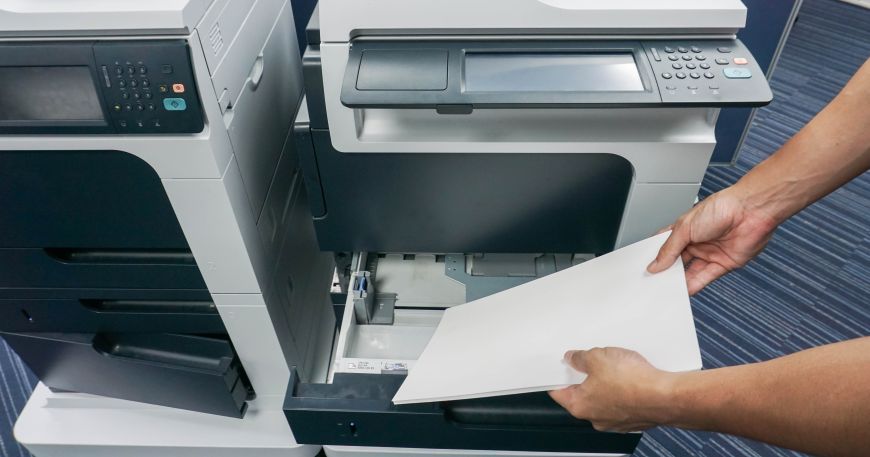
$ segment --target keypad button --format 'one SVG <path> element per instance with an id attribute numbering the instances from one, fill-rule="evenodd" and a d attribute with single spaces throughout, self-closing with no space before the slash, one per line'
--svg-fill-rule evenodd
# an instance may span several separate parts
<path id="1" fill-rule="evenodd" d="M 168 92 L 168 85 L 166 84 L 160 84 L 158 88 L 158 89 L 160 93 L 164 93 Z"/>
<path id="2" fill-rule="evenodd" d="M 120 112 L 122 109 L 122 105 L 116 103 L 112 105 L 112 110 L 116 112 Z"/>
<path id="3" fill-rule="evenodd" d="M 686 74 L 682 72 L 677 72 L 675 76 L 679 79 L 684 79 L 686 78 Z"/>
<path id="4" fill-rule="evenodd" d="M 175 93 L 183 93 L 185 92 L 185 88 L 184 84 L 180 83 L 175 83 L 173 84 L 172 85 L 172 92 Z"/>
<path id="5" fill-rule="evenodd" d="M 139 92 L 135 92 L 133 95 L 134 99 L 139 100 L 141 96 Z"/>
<path id="6" fill-rule="evenodd" d="M 715 61 L 717 64 L 722 65 L 726 65 L 728 64 L 728 60 L 724 58 L 716 58 Z"/>
<path id="7" fill-rule="evenodd" d="M 684 55 L 683 54 L 682 59 L 686 61 L 690 61 L 692 60 L 692 56 L 690 55 Z"/>
<path id="8" fill-rule="evenodd" d="M 692 63 L 688 63 L 684 66 L 688 69 L 695 69 L 696 67 L 696 65 Z"/>
<path id="9" fill-rule="evenodd" d="M 675 52 L 675 49 L 671 47 L 667 46 L 665 46 L 664 49 L 665 52 L 670 54 Z"/>
<path id="10" fill-rule="evenodd" d="M 136 71 L 135 67 L 131 66 L 128 66 L 127 69 L 127 73 L 131 75 L 135 74 L 136 72 Z"/>
<path id="11" fill-rule="evenodd" d="M 681 53 L 687 53 L 689 50 L 687 48 L 683 47 L 678 47 L 678 51 Z"/>
<path id="12" fill-rule="evenodd" d="M 700 54 L 696 56 L 696 58 L 697 60 L 702 61 L 706 60 L 706 56 L 702 54 Z"/>
<path id="13" fill-rule="evenodd" d="M 709 72 L 705 72 L 704 75 L 705 78 L 710 79 L 714 78 L 716 76 L 713 73 L 708 71 Z"/>
<path id="14" fill-rule="evenodd" d="M 138 81 L 134 80 L 130 80 L 129 83 L 130 87 L 134 87 L 134 88 L 138 86 Z"/>
<path id="15" fill-rule="evenodd" d="M 147 79 L 143 79 L 141 83 L 141 87 L 146 87 L 144 88 L 150 87 L 150 81 L 146 78 Z"/>
<path id="16" fill-rule="evenodd" d="M 753 75 L 750 70 L 746 68 L 738 68 L 730 67 L 723 70 L 725 77 L 731 79 L 745 79 L 749 78 Z"/>
<path id="17" fill-rule="evenodd" d="M 148 71 L 146 66 L 143 65 L 139 67 L 139 72 L 142 76 L 143 75 L 147 74 Z"/>
<path id="18" fill-rule="evenodd" d="M 143 111 L 145 110 L 145 106 L 142 105 L 142 104 L 138 104 L 137 103 L 136 108 L 138 111 Z"/>
<path id="19" fill-rule="evenodd" d="M 699 53 L 703 51 L 698 47 L 696 46 L 692 46 L 691 49 L 691 51 L 695 53 Z"/>
<path id="20" fill-rule="evenodd" d="M 164 109 L 168 111 L 182 111 L 186 110 L 186 101 L 182 98 L 164 98 L 163 103 Z"/>
<path id="21" fill-rule="evenodd" d="M 119 87 L 123 88 L 127 86 L 127 85 L 126 81 L 122 79 L 123 80 L 119 80 L 118 83 Z"/>
<path id="22" fill-rule="evenodd" d="M 738 57 L 733 59 L 733 62 L 738 65 L 744 65 L 748 64 L 748 60 L 746 58 Z"/>
<path id="23" fill-rule="evenodd" d="M 655 61 L 661 61 L 661 57 L 657 49 L 657 48 L 654 47 L 650 49 L 653 55 Z"/>
<path id="24" fill-rule="evenodd" d="M 123 92 L 121 95 L 122 99 L 126 100 L 130 98 L 130 94 L 126 92 Z"/>
<path id="25" fill-rule="evenodd" d="M 118 75 L 122 75 L 123 73 L 123 68 L 120 66 L 116 66 L 115 69 L 116 74 Z"/>
<path id="26" fill-rule="evenodd" d="M 718 52 L 723 53 L 729 53 L 731 52 L 731 48 L 729 47 L 718 47 L 717 50 Z"/>
<path id="27" fill-rule="evenodd" d="M 700 68 L 705 69 L 709 69 L 712 67 L 707 63 L 701 63 L 700 66 Z"/>
<path id="28" fill-rule="evenodd" d="M 675 55 L 669 55 L 668 57 L 670 61 L 675 61 L 679 60 L 679 57 Z"/>
<path id="29" fill-rule="evenodd" d="M 132 105 L 128 104 L 125 104 L 124 106 L 124 110 L 130 112 L 128 111 L 132 111 Z"/>
<path id="30" fill-rule="evenodd" d="M 150 92 L 144 92 L 144 98 L 149 100 L 153 98 L 153 94 L 149 91 Z"/>
<path id="31" fill-rule="evenodd" d="M 691 71 L 690 76 L 692 79 L 697 79 L 701 77 L 697 72 L 692 72 Z"/>
<path id="32" fill-rule="evenodd" d="M 663 72 L 661 76 L 665 79 L 670 79 L 672 78 L 672 74 L 667 72 Z"/>
<path id="33" fill-rule="evenodd" d="M 154 111 L 156 109 L 154 104 L 152 103 L 148 103 L 147 107 L 149 111 Z"/>
<path id="34" fill-rule="evenodd" d="M 682 69 L 683 67 L 684 66 L 680 63 L 673 63 L 672 66 L 673 69 Z"/>

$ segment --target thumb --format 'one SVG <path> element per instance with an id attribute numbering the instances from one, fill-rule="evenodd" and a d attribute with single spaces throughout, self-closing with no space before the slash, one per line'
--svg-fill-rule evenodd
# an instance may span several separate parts
<path id="1" fill-rule="evenodd" d="M 583 350 L 573 350 L 565 352 L 564 359 L 566 363 L 576 370 L 582 373 L 588 373 L 588 369 L 586 361 L 586 355 L 587 351 Z"/>
<path id="2" fill-rule="evenodd" d="M 665 270 L 673 265 L 674 263 L 691 241 L 689 228 L 686 223 L 675 225 L 673 230 L 665 242 L 660 249 L 656 258 L 646 269 L 651 273 L 658 273 Z"/>

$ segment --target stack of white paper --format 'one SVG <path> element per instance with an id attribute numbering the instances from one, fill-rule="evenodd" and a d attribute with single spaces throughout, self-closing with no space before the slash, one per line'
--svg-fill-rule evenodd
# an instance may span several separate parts
<path id="1" fill-rule="evenodd" d="M 664 233 L 576 266 L 497 294 L 447 310 L 432 339 L 393 399 L 394 404 L 402 404 L 474 398 L 548 390 L 582 382 L 586 377 L 562 362 L 566 350 L 611 346 L 633 349 L 643 355 L 656 367 L 670 372 L 701 369 L 701 359 L 681 261 L 662 273 L 650 275 L 645 268 L 655 256 L 669 234 Z"/>

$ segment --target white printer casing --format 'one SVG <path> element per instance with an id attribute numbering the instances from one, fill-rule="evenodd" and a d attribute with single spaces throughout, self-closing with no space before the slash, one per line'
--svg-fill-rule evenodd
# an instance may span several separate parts
<path id="1" fill-rule="evenodd" d="M 43 42 L 187 40 L 205 126 L 201 132 L 188 134 L 0 134 L 0 151 L 87 150 L 119 150 L 144 160 L 157 173 L 235 350 L 256 394 L 242 419 L 232 418 L 85 394 L 54 392 L 40 383 L 16 423 L 15 438 L 38 456 L 286 456 L 313 457 L 321 447 L 297 444 L 280 408 L 292 366 L 315 376 L 326 368 L 315 366 L 314 354 L 328 345 L 335 319 L 325 297 L 332 277 L 330 256 L 318 254 L 300 190 L 295 153 L 287 136 L 302 97 L 301 69 L 291 5 L 287 0 L 160 0 L 141 2 L 118 1 L 0 0 L 0 45 Z M 275 280 L 288 272 L 303 271 L 295 288 L 312 306 L 291 304 L 292 286 Z M 323 283 L 324 273 L 328 275 L 318 301 L 304 283 Z"/>

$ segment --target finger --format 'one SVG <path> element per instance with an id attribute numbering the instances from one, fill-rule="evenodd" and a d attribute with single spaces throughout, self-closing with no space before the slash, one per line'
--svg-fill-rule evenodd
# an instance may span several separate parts
<path id="1" fill-rule="evenodd" d="M 565 409 L 569 410 L 573 400 L 573 391 L 572 387 L 568 387 L 562 389 L 554 390 L 547 392 L 554 401 Z"/>
<path id="2" fill-rule="evenodd" d="M 689 295 L 694 295 L 712 282 L 726 274 L 729 270 L 721 265 L 716 263 L 708 263 L 701 268 L 699 267 L 697 271 L 693 272 L 692 276 L 687 278 L 687 286 Z"/>
<path id="3" fill-rule="evenodd" d="M 660 249 L 656 258 L 646 269 L 651 273 L 657 273 L 663 271 L 673 265 L 676 260 L 682 253 L 691 240 L 689 230 L 687 224 L 680 224 L 675 226 L 673 230 L 668 238 Z"/>
<path id="4" fill-rule="evenodd" d="M 576 418 L 583 419 L 587 412 L 587 406 L 584 401 L 577 394 L 579 386 L 571 386 L 566 388 L 548 392 L 552 399 Z"/>
<path id="5" fill-rule="evenodd" d="M 576 370 L 582 373 L 588 373 L 587 369 L 586 357 L 587 351 L 581 350 L 573 350 L 565 353 L 564 358 L 567 363 Z"/>

